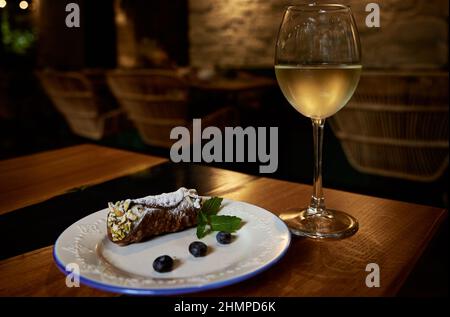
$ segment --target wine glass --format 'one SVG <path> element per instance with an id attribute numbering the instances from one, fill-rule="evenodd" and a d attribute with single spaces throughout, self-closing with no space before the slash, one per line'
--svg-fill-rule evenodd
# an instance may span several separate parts
<path id="1" fill-rule="evenodd" d="M 290 229 L 293 234 L 318 239 L 338 239 L 350 236 L 358 230 L 358 223 L 355 218 L 343 212 L 326 208 L 322 188 L 322 147 L 325 119 L 331 116 L 344 107 L 352 96 L 358 84 L 362 68 L 359 35 L 350 7 L 338 4 L 315 4 L 310 4 L 287 7 L 285 11 L 277 38 L 275 58 L 275 71 L 278 83 L 285 97 L 296 110 L 312 120 L 314 148 L 314 169 L 313 192 L 309 206 L 302 209 L 289 210 L 280 215 Z"/>

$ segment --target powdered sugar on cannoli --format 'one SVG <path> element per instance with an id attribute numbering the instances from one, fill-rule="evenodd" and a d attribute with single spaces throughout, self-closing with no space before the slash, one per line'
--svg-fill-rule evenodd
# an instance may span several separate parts
<path id="1" fill-rule="evenodd" d="M 110 210 L 107 217 L 107 223 L 108 235 L 111 241 L 120 244 L 127 244 L 140 241 L 151 236 L 169 232 L 179 231 L 196 224 L 197 211 L 201 208 L 201 199 L 198 195 L 195 189 L 187 189 L 183 187 L 174 192 L 144 197 L 137 199 L 116 202 L 115 204 L 109 203 L 108 206 Z"/>
<path id="2" fill-rule="evenodd" d="M 165 193 L 158 195 L 148 196 L 141 198 L 132 200 L 133 203 L 137 204 L 141 204 L 149 208 L 171 208 L 176 206 L 180 204 L 186 197 L 190 198 L 192 202 L 200 204 L 200 200 L 195 189 L 187 189 L 181 186 L 177 191 L 170 193 Z M 197 207 L 200 208 L 200 206 Z"/>

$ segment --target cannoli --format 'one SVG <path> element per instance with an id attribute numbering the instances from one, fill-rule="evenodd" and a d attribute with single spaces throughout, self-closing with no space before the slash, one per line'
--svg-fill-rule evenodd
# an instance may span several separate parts
<path id="1" fill-rule="evenodd" d="M 183 187 L 174 192 L 153 196 L 149 196 L 137 199 L 128 199 L 114 203 L 108 203 L 109 211 L 107 218 L 107 231 L 109 239 L 113 242 L 120 245 L 125 245 L 141 241 L 161 234 L 180 231 L 196 225 L 197 221 L 197 214 L 201 207 L 201 199 L 198 195 L 195 189 L 187 189 Z"/>

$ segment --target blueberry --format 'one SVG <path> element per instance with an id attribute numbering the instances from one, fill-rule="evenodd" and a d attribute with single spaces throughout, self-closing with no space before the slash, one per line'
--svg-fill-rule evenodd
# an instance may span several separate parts
<path id="1" fill-rule="evenodd" d="M 195 257 L 202 257 L 206 255 L 207 251 L 207 245 L 204 243 L 200 241 L 194 241 L 196 242 L 192 242 L 189 246 L 189 252 Z"/>
<path id="2" fill-rule="evenodd" d="M 173 264 L 173 260 L 170 256 L 166 255 L 163 255 L 156 258 L 153 263 L 153 267 L 155 271 L 160 272 L 168 272 L 172 270 Z"/>
<path id="3" fill-rule="evenodd" d="M 231 241 L 232 237 L 230 233 L 221 231 L 217 233 L 216 237 L 217 241 L 221 244 L 227 244 L 231 243 Z"/>

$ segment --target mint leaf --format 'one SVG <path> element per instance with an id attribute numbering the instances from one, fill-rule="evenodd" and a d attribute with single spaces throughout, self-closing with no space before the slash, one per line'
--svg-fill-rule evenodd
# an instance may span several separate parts
<path id="1" fill-rule="evenodd" d="M 223 216 L 216 215 L 212 215 L 209 217 L 211 229 L 214 231 L 222 231 L 231 233 L 239 229 L 241 222 L 241 218 L 234 216 L 229 216 L 221 215 Z"/>
<path id="2" fill-rule="evenodd" d="M 199 239 L 203 238 L 208 232 L 208 230 L 206 228 L 206 224 L 198 224 L 197 226 L 197 230 L 196 234 Z"/>
<path id="3" fill-rule="evenodd" d="M 208 219 L 206 215 L 202 212 L 202 211 L 201 209 L 197 215 L 197 224 L 206 224 L 208 223 Z"/>
<path id="4" fill-rule="evenodd" d="M 197 229 L 196 234 L 199 239 L 204 237 L 212 231 L 222 231 L 231 233 L 239 229 L 241 225 L 241 218 L 235 216 L 223 215 L 217 215 L 222 203 L 223 198 L 217 197 L 213 197 L 203 202 L 201 210 L 197 213 Z"/>
<path id="5" fill-rule="evenodd" d="M 219 211 L 223 198 L 217 197 L 212 197 L 204 202 L 202 206 L 202 212 L 207 215 L 215 215 Z"/>

